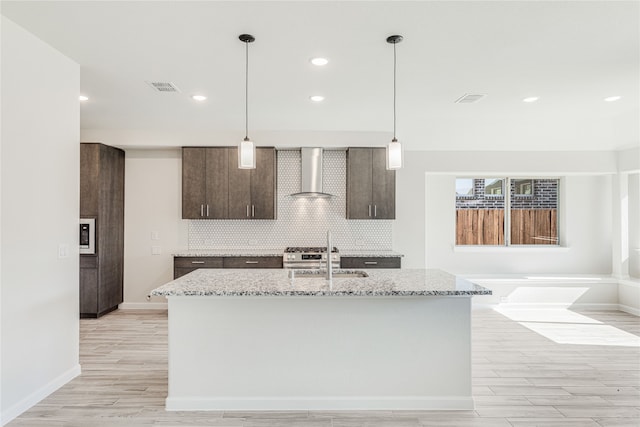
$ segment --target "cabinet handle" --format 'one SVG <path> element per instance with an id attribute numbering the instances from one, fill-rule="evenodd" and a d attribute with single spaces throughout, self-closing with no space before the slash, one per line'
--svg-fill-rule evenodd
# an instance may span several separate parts
<path id="1" fill-rule="evenodd" d="M 374 205 L 374 217 L 377 217 L 377 205 Z"/>
<path id="2" fill-rule="evenodd" d="M 246 216 L 249 217 L 249 205 L 246 205 Z"/>
<path id="3" fill-rule="evenodd" d="M 206 216 L 209 217 L 209 206 L 207 203 L 206 208 Z"/>
<path id="4" fill-rule="evenodd" d="M 245 261 L 245 264 L 257 264 L 260 262 L 258 261 Z"/>
<path id="5" fill-rule="evenodd" d="M 205 205 L 201 204 L 201 217 L 205 216 L 204 215 L 204 206 Z"/>
<path id="6" fill-rule="evenodd" d="M 375 261 L 365 261 L 364 264 L 367 265 L 376 265 L 379 263 Z"/>
<path id="7" fill-rule="evenodd" d="M 190 263 L 195 264 L 205 264 L 205 261 L 193 261 Z"/>
<path id="8" fill-rule="evenodd" d="M 371 205 L 368 205 L 368 216 L 371 217 Z"/>
<path id="9" fill-rule="evenodd" d="M 253 205 L 251 205 L 252 217 L 255 217 L 255 206 Z"/>

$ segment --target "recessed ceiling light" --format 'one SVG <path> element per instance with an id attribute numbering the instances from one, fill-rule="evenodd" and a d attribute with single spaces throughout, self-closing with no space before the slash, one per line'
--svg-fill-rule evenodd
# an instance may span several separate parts
<path id="1" fill-rule="evenodd" d="M 329 63 L 328 59 L 320 57 L 315 57 L 317 58 L 313 58 L 309 61 L 314 65 L 319 66 L 323 66 Z"/>
<path id="2" fill-rule="evenodd" d="M 611 96 L 603 99 L 605 100 L 603 101 L 610 102 L 616 101 L 622 98 L 621 97 L 621 96 Z"/>
<path id="3" fill-rule="evenodd" d="M 324 96 L 320 95 L 313 95 L 315 96 L 310 96 L 310 100 L 313 102 L 321 102 L 325 99 Z"/>
<path id="4" fill-rule="evenodd" d="M 87 101 L 89 98 L 88 97 L 84 95 L 80 95 L 79 97 L 79 101 Z"/>
<path id="5" fill-rule="evenodd" d="M 522 100 L 523 102 L 530 103 L 535 102 L 539 100 L 539 97 L 527 97 Z"/>
<path id="6" fill-rule="evenodd" d="M 201 102 L 206 100 L 207 98 L 206 96 L 202 95 L 193 95 L 192 98 L 193 99 L 196 101 Z"/>

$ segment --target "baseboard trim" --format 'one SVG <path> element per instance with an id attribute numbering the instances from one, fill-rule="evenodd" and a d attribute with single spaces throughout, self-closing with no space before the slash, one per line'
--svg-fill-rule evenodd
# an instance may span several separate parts
<path id="1" fill-rule="evenodd" d="M 567 309 L 590 310 L 613 311 L 621 310 L 619 304 L 613 303 L 591 303 L 577 304 L 555 303 L 510 303 L 488 304 L 479 303 L 472 306 L 475 309 L 494 309 L 498 308 L 513 309 Z"/>
<path id="2" fill-rule="evenodd" d="M 619 304 L 619 310 L 627 313 L 632 315 L 640 317 L 640 309 L 634 307 L 626 306 L 628 305 Z"/>
<path id="3" fill-rule="evenodd" d="M 407 396 L 367 396 L 339 397 L 324 396 L 307 398 L 291 397 L 240 397 L 218 398 L 196 397 L 167 397 L 166 402 L 166 410 L 171 411 L 194 411 L 221 410 L 230 411 L 239 410 L 243 411 L 298 410 L 474 410 L 474 402 L 472 396 L 466 397 L 450 396 L 442 397 Z"/>
<path id="4" fill-rule="evenodd" d="M 66 384 L 73 379 L 81 374 L 81 366 L 78 364 L 57 377 L 39 389 L 32 393 L 16 404 L 1 413 L 0 418 L 2 427 L 14 419 Z"/>
<path id="5" fill-rule="evenodd" d="M 151 302 L 147 303 L 130 303 L 124 302 L 119 305 L 119 309 L 124 310 L 168 310 L 168 303 L 155 303 Z"/>

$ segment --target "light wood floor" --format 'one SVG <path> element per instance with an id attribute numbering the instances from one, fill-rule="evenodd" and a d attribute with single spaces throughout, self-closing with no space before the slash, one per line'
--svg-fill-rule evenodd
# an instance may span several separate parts
<path id="1" fill-rule="evenodd" d="M 620 312 L 582 312 L 584 317 L 567 311 L 513 313 L 514 320 L 489 309 L 473 311 L 473 376 L 476 407 L 475 411 L 429 412 L 387 411 L 344 412 L 165 412 L 164 405 L 167 389 L 167 312 L 116 311 L 100 319 L 82 319 L 80 341 L 82 375 L 74 380 L 10 423 L 9 427 L 28 426 L 110 427 L 163 426 L 325 427 L 504 426 L 640 426 L 640 348 L 638 344 L 640 328 L 639 318 Z M 543 332 L 561 342 L 586 342 L 561 345 L 531 329 Z"/>

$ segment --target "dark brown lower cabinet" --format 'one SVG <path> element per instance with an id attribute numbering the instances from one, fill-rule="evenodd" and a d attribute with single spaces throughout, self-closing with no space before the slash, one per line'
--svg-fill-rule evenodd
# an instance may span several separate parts
<path id="1" fill-rule="evenodd" d="M 82 313 L 98 313 L 98 279 L 97 256 L 91 255 L 80 255 L 80 311 Z"/>
<path id="2" fill-rule="evenodd" d="M 281 256 L 251 257 L 239 256 L 241 257 L 174 257 L 174 280 L 199 268 L 283 268 L 283 260 Z"/>
<path id="3" fill-rule="evenodd" d="M 224 268 L 283 268 L 283 258 L 281 257 L 225 257 L 223 264 Z"/>
<path id="4" fill-rule="evenodd" d="M 401 257 L 347 257 L 343 256 L 341 259 L 341 268 L 362 268 L 366 269 L 379 268 L 401 268 Z"/>
<path id="5" fill-rule="evenodd" d="M 201 268 L 223 268 L 223 257 L 174 257 L 174 279 L 178 278 L 195 270 Z"/>

